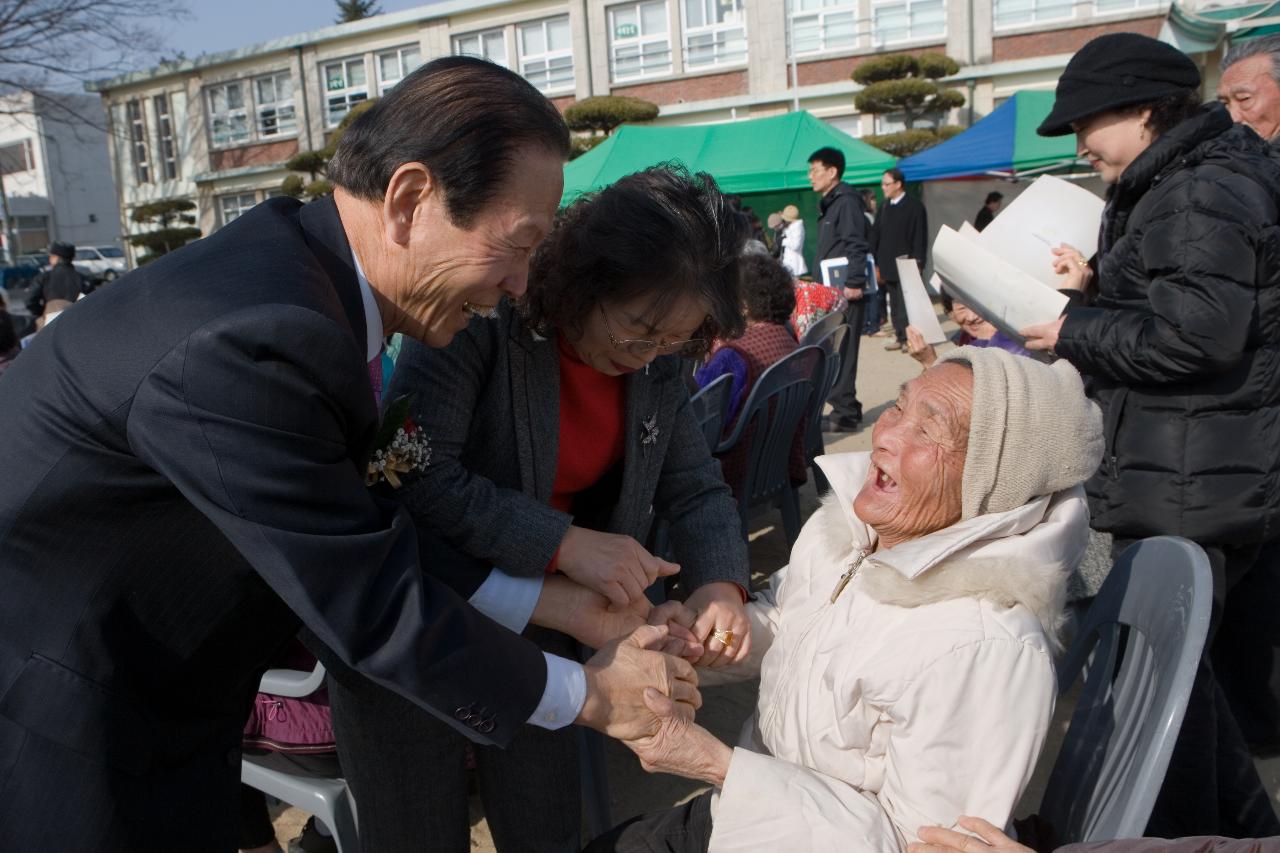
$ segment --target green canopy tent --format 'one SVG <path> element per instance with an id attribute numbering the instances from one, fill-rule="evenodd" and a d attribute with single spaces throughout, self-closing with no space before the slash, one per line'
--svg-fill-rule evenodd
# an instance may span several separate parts
<path id="1" fill-rule="evenodd" d="M 843 151 L 847 161 L 844 181 L 856 185 L 877 185 L 884 170 L 894 166 L 894 157 L 852 137 L 803 111 L 773 117 L 709 125 L 683 126 L 646 126 L 624 125 L 600 145 L 565 166 L 563 205 L 585 192 L 607 186 L 619 178 L 659 163 L 678 162 L 692 170 L 710 172 L 723 191 L 737 194 L 761 219 L 789 204 L 796 204 L 808 225 L 806 251 L 811 256 L 816 241 L 817 197 L 807 181 L 808 157 L 819 148 L 829 146 Z"/>

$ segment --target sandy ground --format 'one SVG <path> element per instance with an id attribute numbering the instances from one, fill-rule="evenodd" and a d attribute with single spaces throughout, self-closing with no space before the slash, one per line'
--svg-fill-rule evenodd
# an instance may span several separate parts
<path id="1" fill-rule="evenodd" d="M 900 384 L 919 373 L 919 365 L 903 353 L 884 350 L 886 339 L 863 337 L 859 362 L 858 393 L 863 404 L 866 427 L 859 433 L 827 434 L 827 452 L 870 450 L 871 432 L 870 425 L 895 398 Z M 614 824 L 632 816 L 675 805 L 704 790 L 706 786 L 667 775 L 645 774 L 632 754 L 622 745 L 610 742 L 607 748 L 609 798 Z M 698 721 L 726 742 L 734 743 L 744 720 L 751 714 L 756 696 L 756 682 L 706 689 Z M 779 514 L 775 511 L 760 516 L 751 534 L 750 553 L 753 586 L 758 586 L 787 561 L 787 549 Z M 1015 813 L 1020 816 L 1034 812 L 1042 796 L 1049 768 L 1060 744 L 1070 710 L 1070 701 L 1060 703 L 1054 729 L 1031 784 Z M 472 848 L 477 851 L 495 851 L 477 798 L 472 799 Z M 287 840 L 298 833 L 307 815 L 294 807 L 283 810 L 276 821 L 277 835 L 287 850 Z M 1280 758 L 1257 762 L 1273 801 L 1280 801 Z M 811 483 L 801 491 L 803 516 L 807 517 L 818 505 Z M 955 331 L 948 323 L 947 332 Z"/>

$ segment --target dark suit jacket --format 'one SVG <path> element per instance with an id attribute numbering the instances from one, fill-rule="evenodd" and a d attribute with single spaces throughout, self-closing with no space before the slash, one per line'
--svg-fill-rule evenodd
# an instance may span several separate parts
<path id="1" fill-rule="evenodd" d="M 169 822 L 187 824 L 180 834 L 187 849 L 234 849 L 237 769 L 234 751 L 260 675 L 275 651 L 304 624 L 348 664 L 415 700 L 482 742 L 506 743 L 530 715 L 544 691 L 545 663 L 536 647 L 478 614 L 450 590 L 420 573 L 413 525 L 398 504 L 372 496 L 362 477 L 378 421 L 365 363 L 365 325 L 352 257 L 333 201 L 265 203 L 215 234 L 146 266 L 81 302 L 42 333 L 0 381 L 0 727 L 0 850 L 93 849 L 149 850 Z M 98 821 L 72 842 L 56 834 L 65 812 Z"/>
<path id="2" fill-rule="evenodd" d="M 880 206 L 872 237 L 871 248 L 883 279 L 889 282 L 897 282 L 900 278 L 895 259 L 901 256 L 907 256 L 916 260 L 919 266 L 923 267 L 927 253 L 928 230 L 926 209 L 920 201 L 905 194 L 896 204 L 886 201 Z"/>
<path id="3" fill-rule="evenodd" d="M 645 540 L 656 512 L 672 519 L 671 540 L 682 569 L 680 578 L 688 591 L 718 579 L 748 586 L 747 553 L 740 534 L 737 508 L 691 412 L 678 358 L 664 357 L 626 378 L 625 451 L 621 468 L 578 497 L 572 517 L 549 506 L 559 454 L 575 451 L 559 445 L 559 355 L 556 341 L 534 334 L 505 302 L 496 320 L 476 320 L 446 348 L 437 350 L 407 341 L 399 358 L 388 397 L 414 394 L 415 419 L 432 439 L 432 463 L 422 477 L 402 491 L 402 498 L 418 521 L 479 562 L 480 572 L 439 574 L 467 596 L 494 565 L 515 576 L 539 576 L 550 562 L 571 522 Z M 653 442 L 642 443 L 650 433 L 642 422 L 654 419 Z"/>

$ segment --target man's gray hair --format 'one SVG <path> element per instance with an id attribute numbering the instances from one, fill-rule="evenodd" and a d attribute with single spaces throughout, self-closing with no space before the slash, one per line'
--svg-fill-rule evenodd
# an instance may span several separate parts
<path id="1" fill-rule="evenodd" d="M 1234 42 L 1224 56 L 1220 68 L 1224 72 L 1237 63 L 1255 56 L 1267 55 L 1271 60 L 1271 76 L 1280 86 L 1280 35 L 1268 35 Z"/>

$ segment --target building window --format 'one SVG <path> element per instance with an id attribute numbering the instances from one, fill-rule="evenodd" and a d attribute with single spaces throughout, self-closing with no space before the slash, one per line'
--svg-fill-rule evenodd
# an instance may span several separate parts
<path id="1" fill-rule="evenodd" d="M 883 3 L 873 6 L 873 39 L 876 45 L 880 45 L 931 38 L 946 37 L 946 17 L 944 0 L 904 0 L 904 2 Z"/>
<path id="2" fill-rule="evenodd" d="M 1158 6 L 1161 0 L 1095 0 L 1095 10 L 1097 14 L 1104 14 L 1127 11 Z"/>
<path id="3" fill-rule="evenodd" d="M 517 32 L 520 64 L 520 73 L 544 94 L 572 89 L 574 78 L 571 30 L 568 15 L 519 25 Z"/>
<path id="4" fill-rule="evenodd" d="M 455 55 L 471 56 L 484 59 L 509 68 L 506 41 L 503 29 L 499 28 L 453 37 L 453 51 Z"/>
<path id="5" fill-rule="evenodd" d="M 153 103 L 157 122 L 161 173 L 164 180 L 173 180 L 177 178 L 178 172 L 176 146 L 172 119 L 169 108 L 169 100 L 167 94 L 162 93 L 154 96 Z"/>
<path id="6" fill-rule="evenodd" d="M 856 48 L 858 39 L 857 16 L 857 5 L 846 0 L 791 0 L 791 24 L 794 55 L 802 55 Z"/>
<path id="7" fill-rule="evenodd" d="M 236 82 L 208 87 L 207 94 L 213 147 L 223 147 L 247 143 L 251 138 L 251 133 L 243 83 Z"/>
<path id="8" fill-rule="evenodd" d="M 379 80 L 379 94 L 384 94 L 404 77 L 423 63 L 420 48 L 416 45 L 412 45 L 377 54 L 377 64 Z"/>
<path id="9" fill-rule="evenodd" d="M 995 0 L 993 8 L 994 24 L 997 28 L 1013 27 L 1056 20 L 1071 19 L 1075 14 L 1073 0 Z M 1133 8 L 1131 0 L 1120 0 L 1125 4 L 1125 8 Z M 1097 0 L 1100 5 L 1111 0 Z"/>
<path id="10" fill-rule="evenodd" d="M 254 207 L 256 203 L 256 194 L 250 192 L 219 196 L 219 207 L 222 225 L 225 226 Z"/>
<path id="11" fill-rule="evenodd" d="M 132 161 L 134 171 L 135 183 L 140 184 L 150 183 L 150 173 L 147 137 L 143 106 L 143 102 L 138 99 L 131 99 L 126 104 L 126 113 Z"/>
<path id="12" fill-rule="evenodd" d="M 353 106 L 368 99 L 368 90 L 364 60 L 362 57 L 324 64 L 323 71 L 326 94 L 326 126 L 335 127 Z"/>
<path id="13" fill-rule="evenodd" d="M 610 7 L 608 13 L 611 72 L 612 80 L 618 81 L 672 73 L 672 53 L 669 35 L 668 5 L 666 0 L 651 0 L 651 2 L 632 3 Z"/>
<path id="14" fill-rule="evenodd" d="M 684 17 L 684 65 L 690 69 L 742 63 L 747 59 L 747 43 L 743 8 L 745 0 L 681 0 Z"/>
<path id="15" fill-rule="evenodd" d="M 297 121 L 293 94 L 292 75 L 287 71 L 254 79 L 254 90 L 256 101 L 256 127 L 259 137 L 264 138 L 276 137 L 297 134 Z"/>
<path id="16" fill-rule="evenodd" d="M 48 216 L 43 215 L 35 216 L 14 216 L 14 227 L 17 246 L 17 254 L 21 254 L 40 251 L 49 245 L 50 239 L 48 224 Z"/>
<path id="17" fill-rule="evenodd" d="M 34 163 L 31 142 L 28 138 L 17 142 L 0 145 L 0 175 L 8 175 L 30 171 L 34 169 Z"/>
<path id="18" fill-rule="evenodd" d="M 854 115 L 830 117 L 825 119 L 826 123 L 839 130 L 853 137 L 861 137 L 862 133 L 862 121 L 860 115 L 854 113 Z"/>

